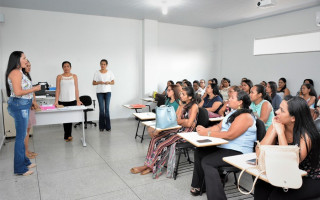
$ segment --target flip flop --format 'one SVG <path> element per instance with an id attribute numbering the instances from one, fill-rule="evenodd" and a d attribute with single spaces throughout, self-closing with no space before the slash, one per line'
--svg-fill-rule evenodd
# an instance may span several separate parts
<path id="1" fill-rule="evenodd" d="M 33 174 L 33 171 L 28 171 L 23 174 L 21 175 L 23 176 L 27 176 Z"/>
<path id="2" fill-rule="evenodd" d="M 36 167 L 37 165 L 34 163 L 30 164 L 29 166 L 26 167 L 30 168 L 28 169 Z"/>
<path id="3" fill-rule="evenodd" d="M 31 155 L 33 156 L 37 156 L 38 154 L 34 152 L 30 152 Z"/>
<path id="4" fill-rule="evenodd" d="M 141 173 L 141 172 L 138 168 L 134 167 L 135 168 L 131 168 L 130 171 L 133 175 L 134 174 Z"/>
<path id="5" fill-rule="evenodd" d="M 145 175 L 151 173 L 152 171 L 152 170 L 148 168 L 140 173 L 142 174 L 140 175 Z"/>

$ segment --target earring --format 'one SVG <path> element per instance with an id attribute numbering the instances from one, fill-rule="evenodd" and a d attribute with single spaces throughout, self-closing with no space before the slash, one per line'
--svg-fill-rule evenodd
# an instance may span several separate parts
<path id="1" fill-rule="evenodd" d="M 238 110 L 242 108 L 241 107 L 239 104 L 238 109 Z"/>

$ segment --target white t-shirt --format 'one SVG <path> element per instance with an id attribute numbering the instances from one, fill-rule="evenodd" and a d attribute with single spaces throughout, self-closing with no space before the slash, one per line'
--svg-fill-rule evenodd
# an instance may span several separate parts
<path id="1" fill-rule="evenodd" d="M 113 73 L 111 72 L 113 71 L 108 70 L 107 73 L 101 73 L 99 69 L 98 71 L 95 72 L 93 80 L 97 82 L 101 81 L 106 82 L 111 82 L 115 78 Z M 98 84 L 100 85 L 96 85 L 96 93 L 102 93 L 111 92 L 111 85 Z"/>
<path id="2" fill-rule="evenodd" d="M 199 89 L 195 92 L 201 96 L 203 96 L 205 92 L 205 90 L 200 87 L 199 88 Z"/>

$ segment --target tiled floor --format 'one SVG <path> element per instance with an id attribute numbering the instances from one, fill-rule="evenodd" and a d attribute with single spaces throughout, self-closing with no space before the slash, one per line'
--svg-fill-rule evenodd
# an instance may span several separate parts
<path id="1" fill-rule="evenodd" d="M 80 139 L 82 133 L 80 128 L 73 129 L 73 133 L 74 141 L 67 143 L 63 140 L 63 128 L 61 125 L 34 127 L 34 135 L 30 140 L 30 146 L 31 150 L 39 154 L 32 162 L 37 164 L 34 174 L 28 177 L 16 176 L 13 173 L 13 161 L 14 139 L 7 140 L 0 152 L 0 200 L 17 200 L 21 199 L 36 200 L 51 200 L 74 199 L 96 200 L 97 199 L 135 200 L 140 199 L 148 200 L 155 199 L 189 199 L 196 200 L 207 199 L 205 194 L 200 197 L 194 197 L 189 194 L 192 172 L 179 175 L 176 180 L 166 178 L 164 173 L 159 179 L 152 179 L 150 174 L 143 176 L 139 174 L 134 175 L 129 172 L 130 168 L 134 166 L 138 166 L 143 164 L 150 139 L 148 135 L 142 143 L 134 138 L 137 121 L 130 119 L 112 120 L 112 132 L 99 132 L 98 128 L 90 125 L 86 131 L 87 141 L 87 147 L 82 147 Z M 238 199 L 253 198 L 249 196 L 232 197 L 239 192 L 231 189 L 227 191 L 228 199 Z M 232 187 L 232 179 L 231 175 L 227 187 Z M 247 176 L 244 181 L 249 183 L 251 178 Z"/>

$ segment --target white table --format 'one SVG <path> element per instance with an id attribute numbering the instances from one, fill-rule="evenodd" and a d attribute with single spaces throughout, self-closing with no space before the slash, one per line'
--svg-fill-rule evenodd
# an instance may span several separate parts
<path id="1" fill-rule="evenodd" d="M 254 176 L 258 176 L 260 173 L 258 169 L 253 167 L 256 165 L 253 165 L 249 164 L 245 161 L 256 158 L 256 153 L 250 153 L 246 154 L 243 154 L 234 156 L 224 157 L 223 160 L 224 161 L 231 165 L 235 166 L 237 168 L 242 169 L 240 170 L 247 169 L 246 172 Z M 263 175 L 260 175 L 259 179 L 263 180 L 269 183 L 267 176 L 265 174 L 261 174 Z M 307 173 L 306 171 L 300 170 L 301 176 L 305 176 Z"/>
<path id="2" fill-rule="evenodd" d="M 145 129 L 146 126 L 145 125 L 143 131 L 142 135 L 138 135 L 138 131 L 139 127 L 141 121 L 154 120 L 156 118 L 156 114 L 152 112 L 146 112 L 142 113 L 133 113 L 133 115 L 138 119 L 137 130 L 136 128 L 135 140 L 137 136 L 138 137 L 142 138 L 141 139 L 141 143 L 142 143 L 144 135 Z"/>
<path id="3" fill-rule="evenodd" d="M 84 115 L 83 110 L 87 109 L 86 108 L 85 106 L 68 106 L 70 107 L 59 108 L 47 110 L 37 111 L 35 117 L 36 115 L 36 125 L 48 125 L 55 124 L 70 123 L 82 121 L 83 136 L 81 139 L 83 146 L 86 147 L 85 135 L 84 124 Z"/>
<path id="4" fill-rule="evenodd" d="M 201 136 L 196 132 L 189 132 L 187 133 L 178 133 L 178 135 L 192 144 L 197 147 L 218 146 L 216 145 L 227 144 L 228 142 L 228 141 L 221 138 L 210 137 L 206 136 Z M 197 141 L 201 140 L 204 140 L 206 139 L 210 140 L 210 141 L 203 143 Z"/>
<path id="5" fill-rule="evenodd" d="M 150 102 L 156 102 L 154 98 L 148 97 L 144 98 L 142 98 L 143 101 Z"/>

